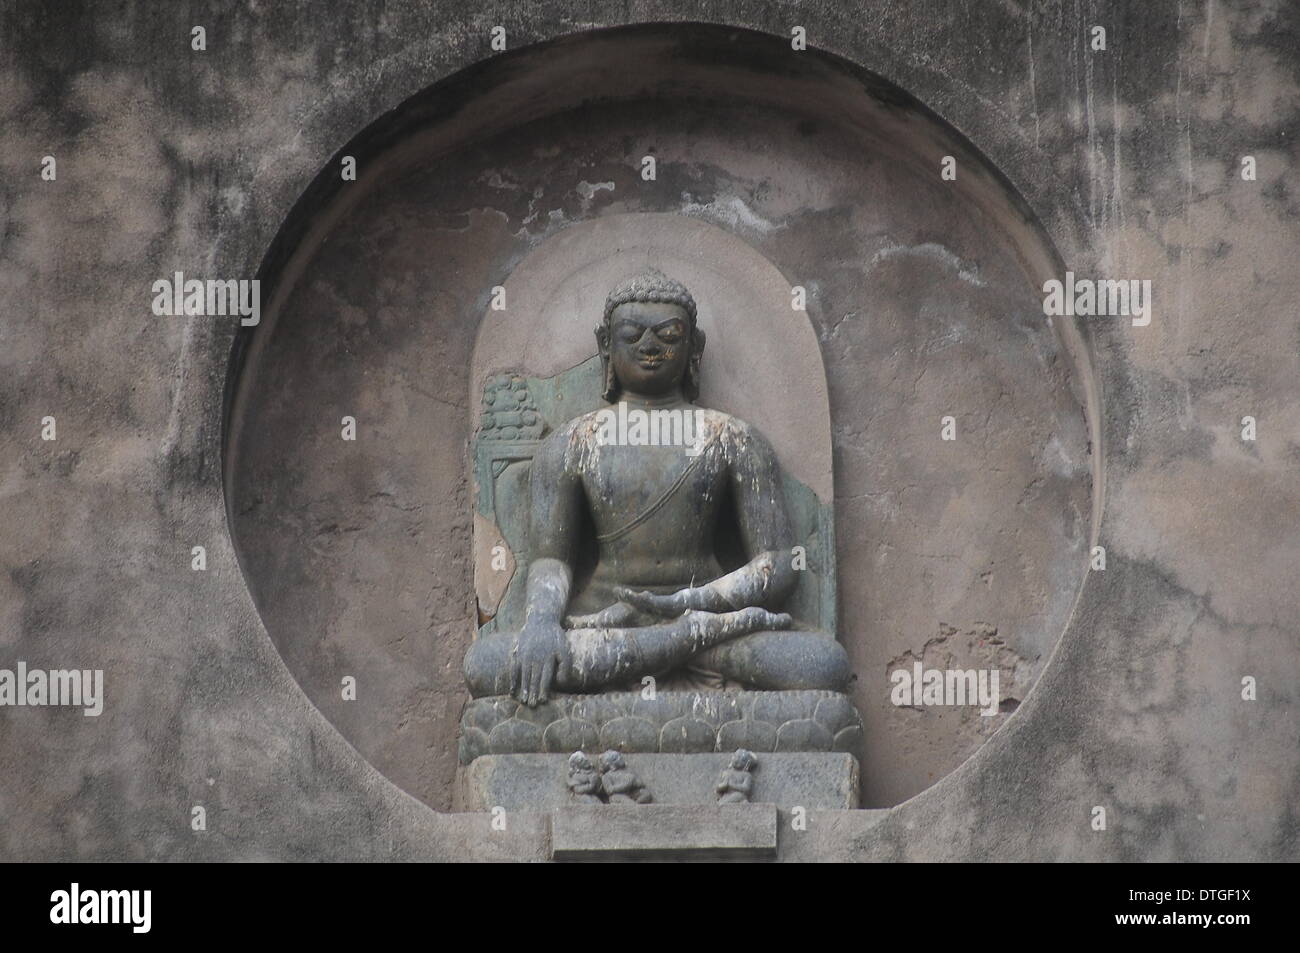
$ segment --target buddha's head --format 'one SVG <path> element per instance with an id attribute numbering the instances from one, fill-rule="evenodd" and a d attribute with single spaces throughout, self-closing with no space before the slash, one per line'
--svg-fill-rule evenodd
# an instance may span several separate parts
<path id="1" fill-rule="evenodd" d="M 695 301 L 685 286 L 655 270 L 651 269 L 619 284 L 606 299 L 602 325 L 595 329 L 604 374 L 603 393 L 605 400 L 612 402 L 624 391 L 640 396 L 659 397 L 679 390 L 687 400 L 694 401 L 699 394 L 699 367 L 706 336 L 697 326 L 697 310 Z"/>

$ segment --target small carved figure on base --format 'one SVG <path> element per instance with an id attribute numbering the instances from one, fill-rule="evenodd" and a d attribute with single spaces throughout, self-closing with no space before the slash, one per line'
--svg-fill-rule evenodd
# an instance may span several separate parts
<path id="1" fill-rule="evenodd" d="M 738 749 L 733 756 L 729 766 L 721 772 L 716 788 L 718 795 L 718 803 L 745 803 L 749 802 L 753 787 L 753 778 L 751 773 L 757 765 L 757 758 L 753 753 L 745 749 Z"/>
<path id="2" fill-rule="evenodd" d="M 644 804 L 652 801 L 652 797 L 639 779 L 627 766 L 622 754 L 615 750 L 608 750 L 601 756 L 602 786 L 609 804 Z"/>
<path id="3" fill-rule="evenodd" d="M 603 803 L 601 796 L 602 790 L 602 778 L 590 759 L 582 750 L 574 752 L 569 758 L 567 784 L 571 794 L 575 801 L 582 804 L 598 804 Z"/>

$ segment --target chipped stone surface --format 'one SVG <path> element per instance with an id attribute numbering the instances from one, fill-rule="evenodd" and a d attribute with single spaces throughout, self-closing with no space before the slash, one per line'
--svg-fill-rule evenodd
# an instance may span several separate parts
<path id="1" fill-rule="evenodd" d="M 455 745 L 430 744 L 456 723 L 464 698 L 458 668 L 473 611 L 466 469 L 469 348 L 489 290 L 523 245 L 586 215 L 626 209 L 634 169 L 557 153 L 549 192 L 486 155 L 475 166 L 491 198 L 440 216 L 401 218 L 398 197 L 334 206 L 330 222 L 289 220 L 292 207 L 333 198 L 336 155 L 376 118 L 485 57 L 494 12 L 445 2 L 333 3 L 329 18 L 304 5 L 245 3 L 207 9 L 208 53 L 186 51 L 190 19 L 131 1 L 11 5 L 0 17 L 0 287 L 10 305 L 0 323 L 0 490 L 8 504 L 0 548 L 0 660 L 105 669 L 104 715 L 31 708 L 0 713 L 0 858 L 122 860 L 547 859 L 548 823 L 539 815 L 513 815 L 507 832 L 490 832 L 488 816 L 441 815 L 455 773 Z M 1007 245 L 1003 183 L 959 148 L 964 222 L 930 184 L 947 146 L 892 87 L 874 85 L 895 125 L 879 149 L 838 150 L 823 128 L 803 127 L 841 177 L 782 181 L 763 171 L 771 150 L 737 148 L 679 163 L 661 162 L 662 195 L 753 243 L 808 281 L 833 407 L 861 405 L 874 374 L 887 398 L 835 433 L 837 529 L 867 543 L 841 560 L 842 610 L 881 637 L 854 660 L 872 698 L 863 768 L 904 762 L 886 708 L 888 664 L 949 625 L 961 634 L 986 621 L 1040 674 L 1014 715 L 962 765 L 923 791 L 894 770 L 866 803 L 905 803 L 888 812 L 812 812 L 807 833 L 779 841 L 783 860 L 1298 860 L 1296 645 L 1300 432 L 1296 267 L 1297 7 L 1286 3 L 1028 4 L 900 0 L 861 10 L 819 1 L 799 6 L 813 46 L 875 71 L 951 122 L 1014 187 L 1051 247 Z M 346 501 L 339 511 L 284 506 L 273 466 L 236 485 L 229 522 L 260 519 L 295 542 L 281 551 L 242 542 L 247 584 L 229 534 L 222 479 L 223 398 L 235 329 L 219 321 L 152 317 L 149 284 L 177 269 L 236 279 L 283 266 L 299 242 L 314 247 L 335 223 L 366 242 L 376 263 L 375 298 L 352 300 L 318 271 L 289 275 L 303 318 L 266 334 L 336 370 L 311 406 L 254 421 L 286 438 L 290 483 Z M 621 23 L 705 20 L 766 31 L 788 48 L 783 6 L 637 0 L 599 11 L 543 0 L 505 15 L 513 48 Z M 1031 290 L 1062 267 L 1152 279 L 1157 313 L 1145 330 L 1106 320 L 1046 334 Z M 958 396 L 973 407 L 958 423 L 980 446 L 978 472 L 957 471 L 915 449 Z M 400 453 L 345 457 L 336 438 L 340 404 L 360 415 L 360 447 L 374 446 L 374 420 L 419 419 L 419 441 Z M 470 135 L 489 113 L 455 108 L 484 72 L 444 87 L 422 112 Z M 934 197 L 929 220 L 890 217 L 888 196 L 900 177 Z M 994 374 L 957 371 L 994 342 L 1021 339 L 1025 350 Z M 627 154 L 683 155 L 696 132 L 632 137 Z M 1037 387 L 1075 423 L 1009 405 Z M 1094 19 L 1111 23 L 1109 53 L 1089 54 L 1084 32 Z M 1108 547 L 1107 571 L 1084 574 L 1083 552 L 1094 537 Z M 356 377 L 356 349 L 390 355 L 383 373 Z M 349 590 L 317 584 L 328 566 L 355 567 Z M 955 544 L 968 515 L 985 521 L 981 547 Z M 356 139 L 363 177 L 383 172 L 365 162 L 385 142 Z M 338 701 L 339 672 L 358 677 L 358 702 Z M 190 831 L 188 809 L 207 806 L 210 832 Z M 1258 182 L 1235 174 L 1243 153 L 1258 157 Z M 37 422 L 56 414 L 60 439 L 41 443 Z M 39 181 L 39 158 L 58 156 L 58 181 Z M 1259 678 L 1259 702 L 1240 701 L 1241 676 Z M 1110 808 L 1105 834 L 1087 826 L 1095 804 Z M 806 102 L 787 72 L 770 90 Z M 430 268 L 437 259 L 463 278 L 451 289 Z M 1261 438 L 1242 443 L 1239 420 L 1257 417 Z M 1071 365 L 1076 403 L 1054 403 Z M 194 544 L 207 546 L 207 572 L 189 570 Z M 849 115 L 849 82 L 825 109 Z M 649 105 L 627 115 L 649 131 L 657 114 Z M 829 258 L 810 236 L 848 239 Z M 323 272 L 350 253 L 324 245 Z M 393 240 L 402 230 L 427 236 L 417 248 Z M 286 640 L 283 621 L 297 619 L 307 636 Z M 884 596 L 906 590 L 916 601 L 891 608 Z M 730 133 L 723 110 L 702 127 Z M 579 45 L 561 40 L 577 74 Z M 836 189 L 852 181 L 878 201 Z M 375 544 L 410 539 L 400 554 Z M 1014 302 L 996 295 L 1014 277 Z"/>
<path id="2" fill-rule="evenodd" d="M 475 575 L 475 588 L 478 617 L 477 621 L 482 621 L 495 615 L 508 586 L 517 568 L 513 552 L 495 524 L 476 512 L 473 518 L 474 563 L 477 568 Z"/>
<path id="3" fill-rule="evenodd" d="M 985 716 L 978 705 L 959 706 L 890 705 L 886 730 L 903 741 L 905 747 L 922 755 L 900 770 L 911 775 L 910 782 L 920 788 L 928 785 L 958 766 L 971 751 L 997 731 L 1016 710 L 1034 680 L 1036 666 L 1018 655 L 999 635 L 997 628 L 986 623 L 978 623 L 961 633 L 951 626 L 940 624 L 938 633 L 925 641 L 919 650 L 910 649 L 888 662 L 887 671 L 913 673 L 918 662 L 924 670 L 998 672 L 999 706 L 996 714 Z M 935 723 L 944 723 L 944 730 L 936 730 Z"/>

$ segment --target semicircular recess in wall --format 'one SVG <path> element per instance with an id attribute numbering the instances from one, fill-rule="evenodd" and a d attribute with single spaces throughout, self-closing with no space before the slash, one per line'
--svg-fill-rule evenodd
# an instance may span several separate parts
<path id="1" fill-rule="evenodd" d="M 1087 561 L 1094 476 L 1083 393 L 1091 386 L 1042 312 L 1038 290 L 1055 257 L 1023 203 L 960 135 L 903 92 L 845 61 L 811 50 L 792 58 L 788 40 L 725 27 L 673 24 L 590 32 L 498 56 L 448 78 L 377 120 L 330 159 L 283 226 L 259 276 L 270 299 L 261 324 L 238 340 L 228 381 L 225 481 L 230 526 L 248 584 L 270 636 L 304 690 L 365 758 L 402 788 L 439 810 L 451 808 L 458 718 L 467 698 L 460 666 L 475 627 L 470 444 L 479 412 L 472 357 L 493 287 L 506 286 L 523 261 L 567 230 L 611 216 L 673 216 L 717 229 L 806 294 L 807 314 L 794 317 L 820 350 L 829 415 L 840 633 L 856 674 L 849 691 L 866 724 L 860 751 L 863 807 L 891 806 L 925 788 L 962 762 L 999 727 L 1033 684 L 1069 620 Z M 984 717 L 977 706 L 894 705 L 892 674 L 921 669 L 998 671 L 998 713 Z M 767 341 L 751 371 L 772 394 L 791 393 L 780 340 Z M 710 358 L 723 367 L 732 339 L 709 337 Z M 802 407 L 771 400 L 769 413 L 798 421 Z M 358 180 L 340 181 L 341 156 L 357 158 Z M 593 300 L 578 326 L 595 327 L 603 301 Z M 941 157 L 956 158 L 957 181 L 940 179 Z M 357 679 L 356 701 L 342 699 L 342 677 Z M 355 419 L 356 440 L 342 440 L 343 417 Z"/>

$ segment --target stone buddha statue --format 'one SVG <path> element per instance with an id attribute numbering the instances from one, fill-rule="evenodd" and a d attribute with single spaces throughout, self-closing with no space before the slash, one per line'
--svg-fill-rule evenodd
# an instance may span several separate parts
<path id="1" fill-rule="evenodd" d="M 851 675 L 846 654 L 831 632 L 798 630 L 782 609 L 798 582 L 792 534 L 775 453 L 756 429 L 730 414 L 695 407 L 705 335 L 697 325 L 696 303 L 683 285 L 653 270 L 618 285 L 608 297 L 596 335 L 603 372 L 603 396 L 609 407 L 576 417 L 541 440 L 531 461 L 529 542 L 524 621 L 520 629 L 482 633 L 465 656 L 464 670 L 472 696 L 510 696 L 531 709 L 558 695 L 610 692 L 648 676 L 663 678 L 690 668 L 743 688 L 762 691 L 841 690 Z M 724 571 L 719 538 L 729 549 L 730 571 Z"/>

